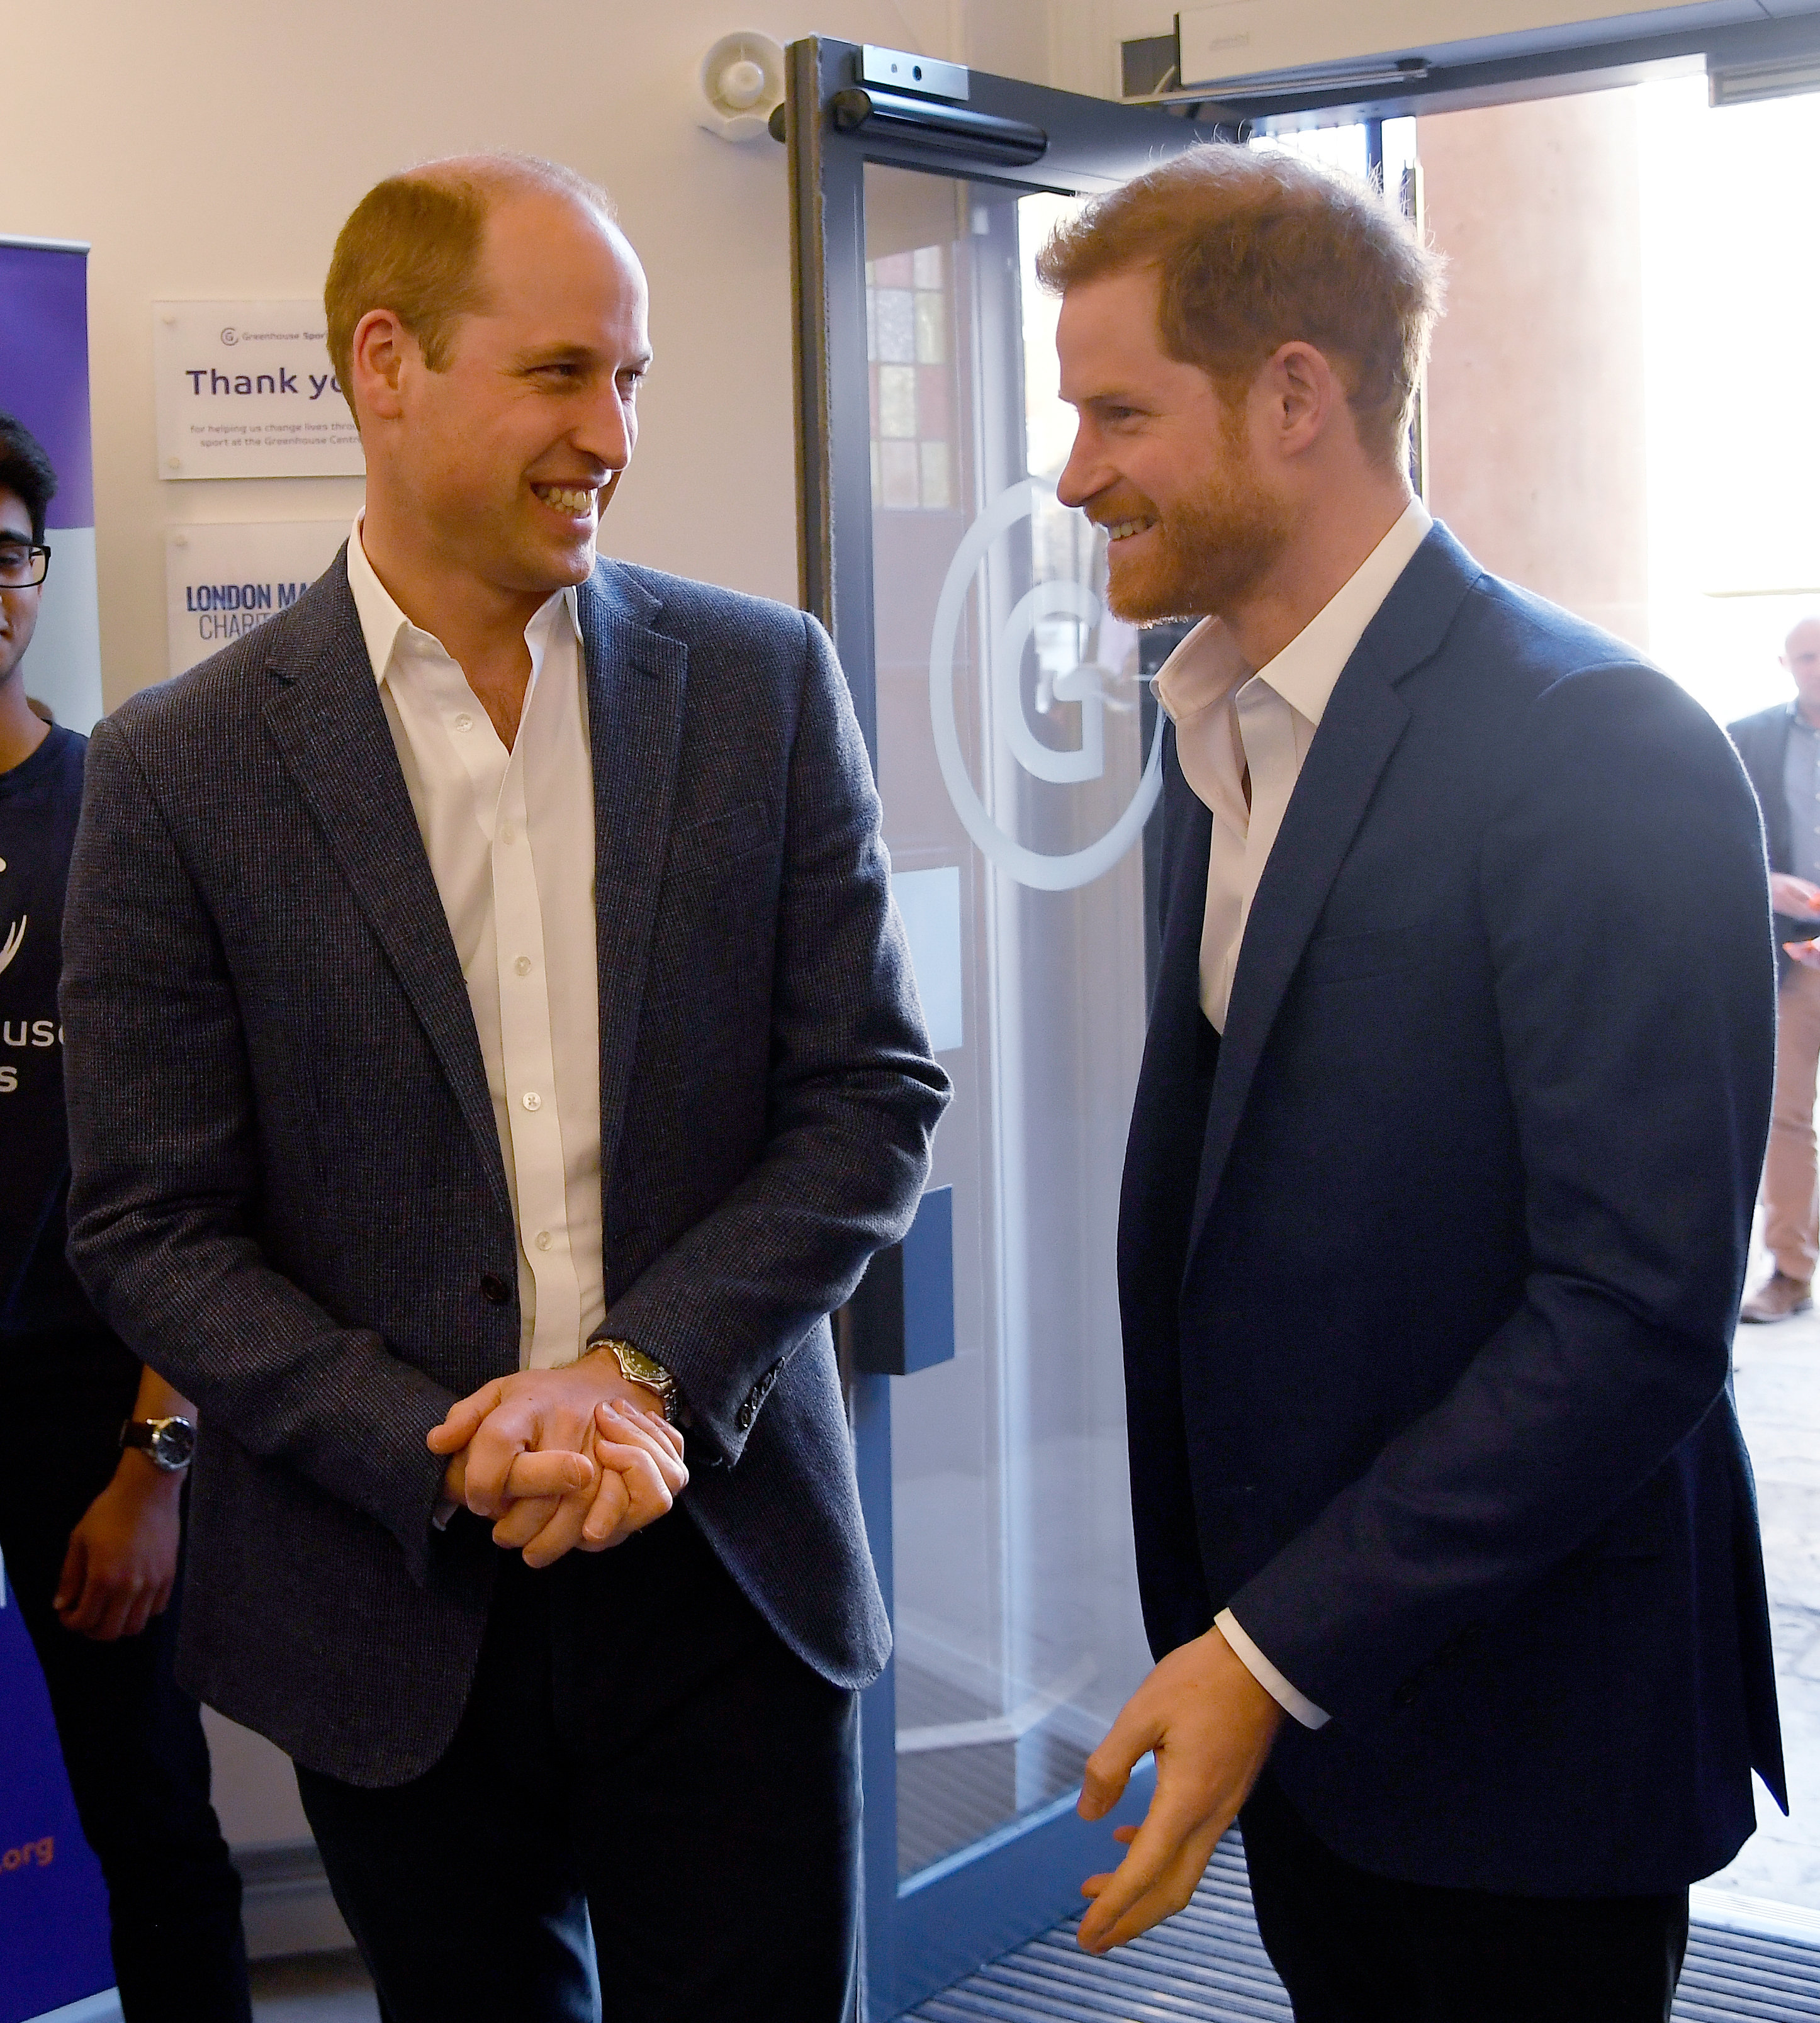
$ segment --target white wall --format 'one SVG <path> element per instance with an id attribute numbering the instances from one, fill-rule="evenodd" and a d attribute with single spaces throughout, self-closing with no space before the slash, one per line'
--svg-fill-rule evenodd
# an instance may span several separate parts
<path id="1" fill-rule="evenodd" d="M 1119 38 L 1170 31 L 1174 0 L 668 0 L 656 8 L 628 0 L 518 0 L 509 8 L 472 0 L 185 1 L 154 8 L 123 0 L 0 0 L 7 88 L 6 171 L 0 183 L 0 232 L 91 240 L 91 316 L 101 635 L 109 705 L 164 673 L 163 530 L 187 520 L 352 518 L 357 481 L 159 481 L 154 474 L 150 304 L 156 298 L 316 295 L 339 221 L 378 176 L 412 159 L 475 145 L 507 144 L 559 157 L 609 185 L 651 273 L 657 364 L 646 398 L 644 441 L 607 522 L 606 544 L 627 557 L 789 599 L 796 588 L 785 165 L 775 143 L 731 148 L 694 126 L 694 70 L 712 39 L 742 25 L 789 38 L 815 31 L 946 56 L 1028 79 L 1113 96 Z M 1409 0 L 1295 0 L 1314 34 L 1320 10 L 1354 24 L 1363 13 L 1393 42 Z M 1477 32 L 1533 11 L 1539 0 L 1454 0 Z"/>
<path id="2" fill-rule="evenodd" d="M 732 148 L 694 126 L 695 68 L 716 37 L 745 25 L 789 38 L 815 31 L 966 57 L 1038 76 L 1047 68 L 1045 0 L 993 0 L 975 35 L 963 0 L 670 0 L 658 8 L 617 0 L 519 0 L 507 9 L 471 0 L 317 0 L 305 8 L 265 0 L 190 0 L 153 8 L 123 0 L 61 0 L 55 9 L 0 0 L 9 111 L 0 231 L 91 241 L 91 335 L 102 645 L 109 705 L 164 673 L 163 530 L 183 521 L 352 517 L 357 480 L 161 482 L 155 477 L 149 305 L 161 298 L 317 296 L 333 237 L 350 207 L 378 176 L 419 157 L 487 144 L 525 148 L 562 159 L 610 186 L 652 276 L 656 352 L 640 451 L 605 530 L 607 545 L 629 558 L 793 600 L 796 586 L 787 208 L 783 150 L 768 141 Z"/>

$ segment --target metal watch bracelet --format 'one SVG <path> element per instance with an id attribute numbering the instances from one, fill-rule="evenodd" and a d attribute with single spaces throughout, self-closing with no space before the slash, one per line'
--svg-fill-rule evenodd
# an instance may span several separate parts
<path id="1" fill-rule="evenodd" d="M 603 1334 L 590 1338 L 588 1350 L 606 1349 L 613 1352 L 622 1376 L 628 1381 L 652 1391 L 660 1396 L 666 1421 L 673 1425 L 679 1424 L 679 1400 L 675 1379 L 663 1365 L 624 1338 Z"/>

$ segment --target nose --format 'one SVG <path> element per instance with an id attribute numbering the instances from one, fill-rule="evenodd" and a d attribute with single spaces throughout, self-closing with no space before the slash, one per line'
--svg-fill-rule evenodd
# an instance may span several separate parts
<path id="1" fill-rule="evenodd" d="M 1056 495 L 1060 504 L 1071 508 L 1083 507 L 1110 482 L 1111 474 L 1104 470 L 1097 445 L 1091 439 L 1091 432 L 1086 419 L 1078 419 L 1068 459 L 1056 482 Z"/>
<path id="2" fill-rule="evenodd" d="M 575 444 L 615 474 L 628 465 L 638 436 L 635 396 L 612 379 L 593 401 L 574 436 Z"/>

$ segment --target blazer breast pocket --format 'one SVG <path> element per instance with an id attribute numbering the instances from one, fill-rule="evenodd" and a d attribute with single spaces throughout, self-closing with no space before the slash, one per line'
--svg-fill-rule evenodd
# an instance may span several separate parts
<path id="1" fill-rule="evenodd" d="M 1437 932 L 1431 923 L 1421 922 L 1401 927 L 1317 937 L 1307 946 L 1296 974 L 1303 983 L 1317 986 L 1360 981 L 1402 971 L 1415 966 L 1431 948 Z"/>
<path id="2" fill-rule="evenodd" d="M 767 850 L 775 841 L 775 824 L 772 803 L 767 799 L 745 803 L 721 814 L 680 828 L 672 833 L 668 858 L 669 875 L 683 877 L 715 872 L 745 857 Z"/>

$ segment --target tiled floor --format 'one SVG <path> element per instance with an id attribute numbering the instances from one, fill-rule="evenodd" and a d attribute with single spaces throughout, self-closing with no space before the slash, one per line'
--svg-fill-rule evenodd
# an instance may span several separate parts
<path id="1" fill-rule="evenodd" d="M 255 2023 L 377 2023 L 378 2007 L 371 1985 L 356 1955 L 351 1953 L 319 1955 L 255 1963 L 251 1973 Z"/>

